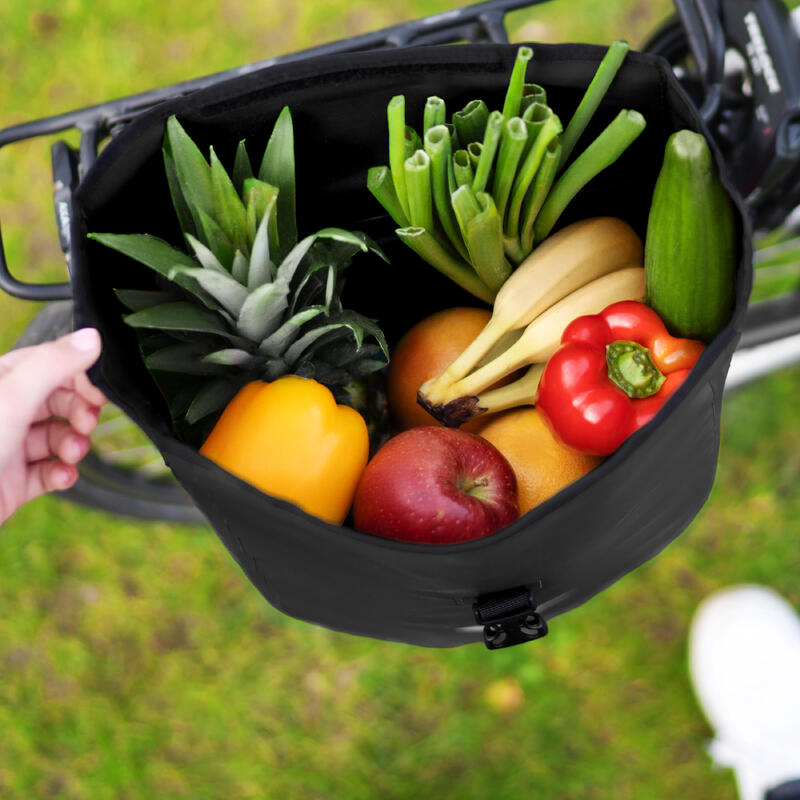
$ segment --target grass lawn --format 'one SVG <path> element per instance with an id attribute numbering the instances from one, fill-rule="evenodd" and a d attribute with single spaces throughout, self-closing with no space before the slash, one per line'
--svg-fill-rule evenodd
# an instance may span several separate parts
<path id="1" fill-rule="evenodd" d="M 685 638 L 693 608 L 713 589 L 737 582 L 763 581 L 800 607 L 800 424 L 798 420 L 799 369 L 763 380 L 727 400 L 718 479 L 709 503 L 690 529 L 660 555 L 581 608 L 554 620 L 546 640 L 493 654 L 478 645 L 440 652 L 337 634 L 286 618 L 264 604 L 209 528 L 142 523 L 89 511 L 47 496 L 23 509 L 0 531 L 0 795 L 5 800 L 263 799 L 405 800 L 409 798 L 607 800 L 721 799 L 735 796 L 732 772 L 713 772 L 702 748 L 710 733 L 693 700 L 686 673 Z M 274 0 L 197 0 L 11 1 L 3 15 L 1 127 L 456 7 L 452 0 L 410 0 L 404 5 L 360 0 L 284 3 Z M 30 280 L 64 279 L 53 225 L 47 143 L 39 141 L 0 151 L 0 219 L 11 269 Z M 637 44 L 670 9 L 668 2 L 563 0 L 512 17 L 513 39 L 609 41 L 619 35 Z M 1 296 L 0 352 L 11 346 L 37 307 Z"/>

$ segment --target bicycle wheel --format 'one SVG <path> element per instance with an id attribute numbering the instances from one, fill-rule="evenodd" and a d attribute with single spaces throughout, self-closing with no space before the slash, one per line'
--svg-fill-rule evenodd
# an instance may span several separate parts
<path id="1" fill-rule="evenodd" d="M 60 495 L 68 500 L 91 508 L 142 519 L 192 523 L 204 522 L 204 517 L 174 479 L 159 453 L 137 426 L 116 406 L 109 404 L 102 409 L 97 428 L 92 437 L 92 448 L 79 465 L 79 479 L 73 487 Z M 72 330 L 73 301 L 60 301 L 47 304 L 34 318 L 24 331 L 15 345 L 15 349 L 52 340 Z"/>

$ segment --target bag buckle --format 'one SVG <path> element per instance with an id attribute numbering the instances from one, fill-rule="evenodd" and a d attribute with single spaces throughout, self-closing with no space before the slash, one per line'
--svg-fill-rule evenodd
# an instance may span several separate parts
<path id="1" fill-rule="evenodd" d="M 517 587 L 513 589 L 482 595 L 472 607 L 476 621 L 484 627 L 484 642 L 487 648 L 492 650 L 505 648 L 542 638 L 548 633 L 548 626 L 543 617 L 537 613 L 530 589 L 526 587 Z"/>

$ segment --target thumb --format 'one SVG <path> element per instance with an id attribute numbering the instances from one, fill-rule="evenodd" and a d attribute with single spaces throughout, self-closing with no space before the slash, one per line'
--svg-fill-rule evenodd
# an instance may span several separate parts
<path id="1" fill-rule="evenodd" d="M 0 406 L 7 420 L 20 424 L 30 424 L 38 409 L 53 392 L 74 377 L 84 372 L 95 363 L 101 353 L 101 340 L 98 330 L 91 328 L 84 328 L 55 340 L 27 348 L 25 353 L 0 380 Z"/>

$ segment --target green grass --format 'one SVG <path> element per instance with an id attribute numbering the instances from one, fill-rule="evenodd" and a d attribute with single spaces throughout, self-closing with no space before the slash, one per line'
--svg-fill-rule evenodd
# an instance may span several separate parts
<path id="1" fill-rule="evenodd" d="M 434 651 L 334 634 L 287 618 L 266 606 L 208 528 L 131 522 L 44 498 L 21 510 L 0 532 L 0 796 L 5 800 L 262 799 L 489 798 L 721 800 L 735 795 L 731 772 L 713 772 L 702 749 L 710 732 L 693 700 L 685 668 L 685 637 L 693 609 L 714 588 L 744 581 L 766 582 L 799 606 L 800 428 L 797 417 L 800 370 L 789 370 L 742 391 L 726 402 L 720 470 L 711 499 L 696 523 L 664 553 L 576 611 L 552 621 L 550 637 L 533 645 L 491 654 L 480 646 Z M 336 37 L 455 7 L 453 2 L 415 0 L 405 5 L 355 0 L 289 4 L 271 0 L 124 1 L 13 2 L 5 12 L 0 64 L 4 88 L 0 127 L 311 45 Z M 0 217 L 12 267 L 21 276 L 44 281 L 64 276 L 51 211 L 46 143 L 37 142 L 0 151 Z M 513 19 L 521 38 L 605 41 L 620 35 L 639 42 L 668 6 L 621 0 L 608 4 L 562 1 Z M 10 347 L 36 308 L 0 296 L 0 350 Z"/>

